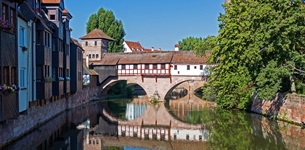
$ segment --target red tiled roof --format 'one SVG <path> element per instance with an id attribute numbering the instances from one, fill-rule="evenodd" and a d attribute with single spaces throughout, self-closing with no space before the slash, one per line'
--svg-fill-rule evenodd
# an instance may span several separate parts
<path id="1" fill-rule="evenodd" d="M 125 41 L 125 42 L 129 48 L 133 51 L 143 51 L 144 48 L 143 48 L 139 42 L 127 41 Z"/>
<path id="2" fill-rule="evenodd" d="M 46 3 L 59 4 L 61 0 L 42 0 L 42 3 Z"/>
<path id="3" fill-rule="evenodd" d="M 128 64 L 163 64 L 167 63 L 180 64 L 206 64 L 209 57 L 205 56 L 198 56 L 194 53 L 196 52 L 188 51 L 162 51 L 164 52 L 158 51 L 152 51 L 150 52 L 126 53 L 105 53 L 101 61 L 95 62 L 94 65 L 107 65 Z"/>
<path id="4" fill-rule="evenodd" d="M 207 63 L 208 59 L 208 57 L 204 56 L 198 56 L 194 53 L 196 52 L 190 51 L 175 51 L 171 63 L 176 64 L 202 64 Z"/>
<path id="5" fill-rule="evenodd" d="M 86 35 L 80 38 L 81 39 L 106 39 L 111 41 L 115 40 L 104 33 L 104 32 L 98 29 L 94 29 L 94 30 L 90 32 Z"/>
<path id="6" fill-rule="evenodd" d="M 65 10 L 64 8 L 63 13 L 69 13 L 69 12 L 66 8 Z"/>

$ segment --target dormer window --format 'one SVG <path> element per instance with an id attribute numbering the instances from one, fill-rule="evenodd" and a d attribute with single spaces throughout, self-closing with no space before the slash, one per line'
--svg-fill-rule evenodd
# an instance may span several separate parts
<path id="1" fill-rule="evenodd" d="M 55 15 L 53 14 L 51 15 L 50 16 L 50 20 L 55 20 Z"/>

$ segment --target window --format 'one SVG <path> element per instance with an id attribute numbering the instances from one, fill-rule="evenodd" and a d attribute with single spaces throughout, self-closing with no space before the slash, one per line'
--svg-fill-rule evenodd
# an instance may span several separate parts
<path id="1" fill-rule="evenodd" d="M 52 69 L 52 80 L 54 80 L 55 82 L 55 80 L 57 76 L 56 77 L 57 73 L 57 69 L 58 68 L 54 67 Z"/>
<path id="2" fill-rule="evenodd" d="M 26 88 L 27 86 L 26 85 L 27 81 L 26 72 L 26 68 L 20 68 L 20 78 L 19 76 L 20 80 L 19 82 L 20 84 L 21 89 L 22 88 Z"/>
<path id="3" fill-rule="evenodd" d="M 187 70 L 190 70 L 190 65 L 187 65 Z"/>
<path id="4" fill-rule="evenodd" d="M 66 77 L 70 77 L 70 70 L 68 69 L 66 69 Z"/>
<path id="5" fill-rule="evenodd" d="M 37 31 L 36 34 L 36 43 L 37 45 L 41 45 L 42 43 L 42 32 L 41 31 Z"/>
<path id="6" fill-rule="evenodd" d="M 203 65 L 200 65 L 200 70 L 203 70 Z"/>
<path id="7" fill-rule="evenodd" d="M 40 8 L 40 0 L 36 0 L 36 8 Z"/>
<path id="8" fill-rule="evenodd" d="M 10 24 L 15 25 L 15 9 L 10 8 Z"/>
<path id="9" fill-rule="evenodd" d="M 165 69 L 165 64 L 161 64 L 161 69 Z"/>
<path id="10" fill-rule="evenodd" d="M 50 37 L 50 33 L 48 32 L 44 32 L 44 37 L 45 35 L 44 39 L 45 37 L 44 41 L 45 39 L 45 43 L 44 43 L 46 47 L 50 47 L 51 44 L 49 43 L 51 42 Z M 61 45 L 60 48 L 62 48 Z"/>
<path id="11" fill-rule="evenodd" d="M 16 74 L 17 76 L 16 71 L 17 73 L 16 67 L 11 67 L 11 77 L 10 75 L 11 80 L 10 84 L 17 84 L 17 83 L 16 76 L 17 78 Z"/>
<path id="12" fill-rule="evenodd" d="M 55 20 L 55 15 L 53 14 L 51 15 L 50 16 L 50 20 Z"/>
<path id="13" fill-rule="evenodd" d="M 123 66 L 122 64 L 122 69 L 125 69 L 126 68 L 125 63 Z"/>
<path id="14" fill-rule="evenodd" d="M 19 44 L 21 47 L 25 47 L 26 43 L 25 45 L 26 42 L 25 41 L 26 36 L 25 35 L 25 28 L 21 26 L 19 28 Z"/>
<path id="15" fill-rule="evenodd" d="M 2 4 L 2 20 L 6 21 L 7 19 L 8 21 L 8 6 L 6 4 Z"/>
<path id="16" fill-rule="evenodd" d="M 91 54 L 89 54 L 89 58 L 91 58 Z"/>
<path id="17" fill-rule="evenodd" d="M 95 54 L 92 54 L 92 58 L 95 58 Z"/>
<path id="18" fill-rule="evenodd" d="M 85 45 L 88 46 L 88 42 L 86 40 Z"/>
<path id="19" fill-rule="evenodd" d="M 95 41 L 95 46 L 97 46 L 97 41 Z"/>
<path id="20" fill-rule="evenodd" d="M 3 70 L 3 84 L 7 84 L 8 86 L 9 82 L 9 67 L 4 67 Z"/>
<path id="21" fill-rule="evenodd" d="M 99 58 L 99 56 L 100 55 L 96 54 L 96 58 Z"/>
<path id="22" fill-rule="evenodd" d="M 153 64 L 153 69 L 157 69 L 157 64 Z"/>
<path id="23" fill-rule="evenodd" d="M 174 70 L 177 70 L 177 65 L 174 65 Z"/>
<path id="24" fill-rule="evenodd" d="M 134 69 L 138 69 L 138 65 L 136 64 L 134 64 L 133 67 Z"/>
<path id="25" fill-rule="evenodd" d="M 149 64 L 145 64 L 145 69 L 149 69 Z"/>
<path id="26" fill-rule="evenodd" d="M 194 66 L 194 69 L 197 69 L 197 66 Z"/>

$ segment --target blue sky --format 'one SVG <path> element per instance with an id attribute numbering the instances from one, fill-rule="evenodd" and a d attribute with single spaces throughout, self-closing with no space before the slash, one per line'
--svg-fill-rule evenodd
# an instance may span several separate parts
<path id="1" fill-rule="evenodd" d="M 163 50 L 174 50 L 174 44 L 186 37 L 192 36 L 197 37 L 205 37 L 209 35 L 217 35 L 218 31 L 218 21 L 217 21 L 219 14 L 225 12 L 221 5 L 225 0 L 65 0 L 65 6 L 72 15 L 73 17 L 71 21 L 72 37 L 77 39 L 86 34 L 86 24 L 90 15 L 97 12 L 100 7 L 113 11 L 117 19 L 122 20 L 126 34 L 124 40 L 135 41 L 139 41 L 143 47 L 148 48 L 154 47 L 155 49 L 160 48 Z"/>

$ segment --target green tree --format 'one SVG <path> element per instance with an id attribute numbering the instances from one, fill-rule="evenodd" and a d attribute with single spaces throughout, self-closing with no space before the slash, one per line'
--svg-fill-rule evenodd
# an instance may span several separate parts
<path id="1" fill-rule="evenodd" d="M 200 38 L 192 37 L 188 37 L 178 42 L 181 50 L 186 51 L 193 50 L 199 55 L 204 55 L 206 50 L 211 50 L 215 47 L 216 43 L 215 39 L 217 38 L 214 36 L 209 36 L 205 38 L 198 37 Z"/>
<path id="2" fill-rule="evenodd" d="M 89 18 L 86 29 L 87 33 L 88 33 L 97 28 L 101 30 L 114 39 L 114 41 L 110 42 L 109 45 L 108 52 L 124 52 L 123 45 L 125 33 L 122 22 L 121 20 L 116 20 L 116 19 L 112 11 L 110 10 L 105 10 L 104 8 L 100 8 L 97 13 L 98 14 L 92 14 Z"/>
<path id="3" fill-rule="evenodd" d="M 210 85 L 216 89 L 216 100 L 220 106 L 232 108 L 247 108 L 251 101 L 252 93 L 258 90 L 258 97 L 262 99 L 269 99 L 279 91 L 286 92 L 284 86 L 290 83 L 291 92 L 295 92 L 294 80 L 304 75 L 302 70 L 305 66 L 305 57 L 303 53 L 305 42 L 305 21 L 304 17 L 305 13 L 305 7 L 301 7 L 302 0 L 281 0 L 277 1 L 269 0 L 232 0 L 231 2 L 224 5 L 225 9 L 225 14 L 221 14 L 219 18 L 220 24 L 219 36 L 215 39 L 217 44 L 213 50 L 211 60 L 212 62 L 217 64 L 210 79 Z"/>

